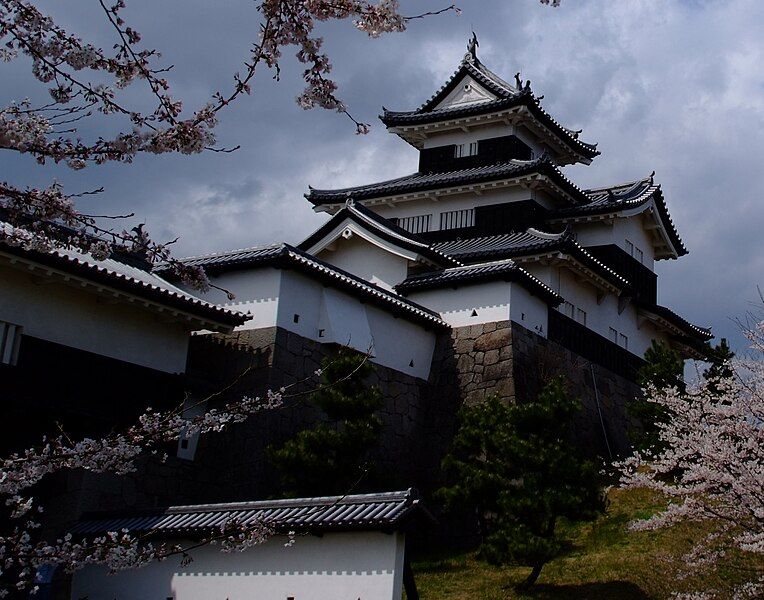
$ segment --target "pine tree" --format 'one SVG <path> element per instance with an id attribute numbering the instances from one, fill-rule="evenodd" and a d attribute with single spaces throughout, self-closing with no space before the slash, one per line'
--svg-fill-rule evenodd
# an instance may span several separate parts
<path id="1" fill-rule="evenodd" d="M 278 449 L 270 447 L 268 453 L 273 465 L 279 470 L 285 494 L 303 496 L 345 494 L 365 475 L 368 455 L 378 442 L 382 425 L 381 420 L 373 413 L 381 407 L 381 395 L 378 389 L 365 383 L 375 369 L 365 356 L 348 350 L 342 350 L 335 356 L 324 359 L 321 377 L 321 386 L 310 398 L 311 403 L 321 410 L 327 420 L 309 429 L 304 429 Z"/>
<path id="2" fill-rule="evenodd" d="M 455 475 L 456 484 L 440 491 L 449 506 L 472 506 L 479 511 L 482 528 L 481 556 L 493 564 L 519 564 L 533 567 L 523 585 L 530 586 L 536 581 L 544 565 L 560 553 L 563 543 L 555 531 L 559 517 L 575 520 L 593 520 L 605 507 L 597 470 L 594 464 L 584 458 L 571 439 L 574 419 L 581 405 L 566 393 L 562 380 L 557 378 L 546 385 L 536 400 L 516 405 L 504 405 L 494 396 L 481 404 L 463 409 L 461 427 L 456 436 L 453 451 L 444 462 L 444 468 Z"/>
<path id="3" fill-rule="evenodd" d="M 659 392 L 675 387 L 682 396 L 687 394 L 687 385 L 683 378 L 684 362 L 678 352 L 662 342 L 654 341 L 645 354 L 645 364 L 639 372 L 639 383 L 644 388 L 651 386 Z M 634 429 L 629 432 L 635 449 L 660 451 L 664 449 L 664 444 L 660 441 L 659 430 L 660 426 L 669 422 L 672 415 L 666 407 L 658 403 L 650 402 L 645 398 L 635 398 L 628 407 L 629 414 L 639 420 L 642 426 L 641 430 Z M 706 344 L 703 350 L 704 362 L 710 363 L 703 376 L 708 383 L 709 390 L 716 391 L 716 380 L 729 378 L 732 374 L 730 363 L 735 354 L 730 348 L 726 338 L 722 338 L 717 346 Z"/>
<path id="4" fill-rule="evenodd" d="M 638 376 L 638 381 L 641 387 L 646 388 L 651 386 L 659 390 L 675 387 L 682 393 L 686 390 L 686 384 L 683 377 L 684 369 L 684 362 L 678 352 L 663 342 L 653 340 L 651 346 L 644 354 L 645 363 L 640 370 Z M 629 435 L 635 449 L 644 450 L 649 448 L 658 449 L 661 444 L 658 435 L 660 425 L 668 422 L 670 415 L 664 407 L 649 401 L 643 397 L 633 398 L 628 407 L 628 413 L 642 424 L 640 429 L 630 429 Z"/>

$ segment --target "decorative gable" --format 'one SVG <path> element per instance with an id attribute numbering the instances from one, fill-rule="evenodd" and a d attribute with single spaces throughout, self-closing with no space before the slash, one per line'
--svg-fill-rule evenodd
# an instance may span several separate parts
<path id="1" fill-rule="evenodd" d="M 477 103 L 493 101 L 499 98 L 489 91 L 470 76 L 465 76 L 443 100 L 435 106 L 435 110 L 472 105 Z"/>

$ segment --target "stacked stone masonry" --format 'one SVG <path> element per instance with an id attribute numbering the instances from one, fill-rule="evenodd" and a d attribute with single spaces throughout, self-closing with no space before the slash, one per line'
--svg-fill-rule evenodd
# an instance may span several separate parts
<path id="1" fill-rule="evenodd" d="M 458 411 L 464 403 L 477 403 L 492 393 L 508 403 L 530 398 L 553 376 L 564 375 L 572 393 L 581 398 L 583 407 L 576 430 L 578 441 L 593 455 L 621 454 L 628 448 L 626 403 L 640 392 L 638 386 L 595 365 L 593 378 L 591 365 L 573 353 L 512 322 L 500 322 L 454 329 L 437 337 L 430 378 L 427 382 L 379 365 L 369 384 L 378 386 L 385 400 L 380 415 L 383 421 L 382 441 L 372 456 L 376 476 L 365 483 L 376 490 L 416 486 L 426 495 L 443 484 L 439 469 L 458 425 Z M 223 334 L 193 336 L 188 364 L 188 384 L 192 397 L 198 400 L 214 394 L 210 406 L 244 395 L 261 395 L 268 389 L 288 388 L 284 408 L 262 412 L 222 434 L 201 437 L 193 461 L 175 457 L 175 447 L 165 448 L 170 456 L 165 463 L 152 456 L 142 461 L 138 472 L 124 478 L 74 472 L 57 490 L 66 489 L 61 517 L 65 522 L 87 511 L 186 503 L 217 502 L 265 498 L 279 494 L 279 477 L 267 460 L 266 449 L 271 445 L 279 446 L 297 432 L 324 418 L 308 401 L 308 393 L 319 381 L 315 373 L 324 358 L 336 352 L 337 346 L 320 344 L 279 328 Z"/>

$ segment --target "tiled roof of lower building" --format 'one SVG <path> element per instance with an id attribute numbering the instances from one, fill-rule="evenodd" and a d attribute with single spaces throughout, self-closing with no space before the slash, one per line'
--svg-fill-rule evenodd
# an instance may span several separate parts
<path id="1" fill-rule="evenodd" d="M 85 517 L 72 528 L 71 533 L 88 536 L 120 531 L 125 529 L 134 534 L 158 534 L 168 536 L 203 534 L 218 530 L 227 523 L 235 522 L 243 525 L 266 524 L 281 532 L 293 531 L 370 530 L 397 530 L 418 510 L 423 510 L 417 490 L 410 489 L 404 491 L 370 494 L 215 504 L 175 506 L 146 511 L 137 511 L 113 514 L 93 514 Z"/>
<path id="2" fill-rule="evenodd" d="M 583 190 L 567 179 L 549 157 L 545 155 L 535 160 L 513 160 L 496 164 L 440 173 L 414 173 L 403 177 L 367 185 L 331 190 L 310 189 L 306 197 L 314 205 L 343 203 L 349 198 L 360 200 L 377 198 L 413 192 L 433 190 L 471 184 L 507 179 L 536 174 L 545 176 L 572 198 L 575 203 L 583 204 L 590 200 Z"/>
<path id="3" fill-rule="evenodd" d="M 72 248 L 57 247 L 49 251 L 34 251 L 0 243 L 1 252 L 90 280 L 105 286 L 185 312 L 209 322 L 231 327 L 242 324 L 252 317 L 203 300 L 179 288 L 162 277 L 156 272 L 148 271 L 112 258 L 97 260 L 91 255 Z M 0 221 L 0 227 L 8 234 L 14 228 L 10 224 Z"/>
<path id="4" fill-rule="evenodd" d="M 412 276 L 395 287 L 402 293 L 409 293 L 415 291 L 453 287 L 492 280 L 500 280 L 515 281 L 521 284 L 534 294 L 540 297 L 553 306 L 557 305 L 563 300 L 552 289 L 511 260 L 489 262 L 446 269 Z"/>
<path id="5" fill-rule="evenodd" d="M 201 266 L 209 273 L 224 270 L 229 270 L 238 266 L 248 266 L 275 257 L 281 250 L 284 244 L 279 243 L 267 245 L 252 247 L 202 255 L 187 257 L 180 259 L 184 264 L 191 266 Z M 165 265 L 159 265 L 155 270 L 162 273 L 169 268 Z"/>
<path id="6" fill-rule="evenodd" d="M 181 259 L 185 263 L 203 267 L 210 273 L 219 273 L 231 270 L 269 266 L 280 268 L 295 268 L 338 288 L 384 308 L 398 313 L 421 324 L 438 328 L 449 328 L 448 324 L 443 321 L 438 313 L 317 258 L 289 244 L 278 244 Z"/>

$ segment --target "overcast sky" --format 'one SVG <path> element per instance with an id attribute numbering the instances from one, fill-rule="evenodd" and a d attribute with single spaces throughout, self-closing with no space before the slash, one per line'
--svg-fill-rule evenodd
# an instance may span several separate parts
<path id="1" fill-rule="evenodd" d="M 680 234 L 691 252 L 686 258 L 659 263 L 659 301 L 700 325 L 711 325 L 718 336 L 729 336 L 739 348 L 742 341 L 732 320 L 750 309 L 763 278 L 764 170 L 764 2 L 757 0 L 563 0 L 561 8 L 544 7 L 535 0 L 461 0 L 462 16 L 450 14 L 414 22 L 407 32 L 371 40 L 347 23 L 321 27 L 342 95 L 357 118 L 374 123 L 372 134 L 357 137 L 349 121 L 336 113 L 301 110 L 293 101 L 301 88 L 297 63 L 285 52 L 281 82 L 275 83 L 264 70 L 255 81 L 254 93 L 223 114 L 218 133 L 220 144 L 242 148 L 233 154 L 139 158 L 132 164 L 89 168 L 77 173 L 55 168 L 38 168 L 28 157 L 3 157 L 3 178 L 19 183 L 40 185 L 58 177 L 71 192 L 105 185 L 97 210 L 115 213 L 134 210 L 158 240 L 181 236 L 176 253 L 186 255 L 280 241 L 297 242 L 326 218 L 313 212 L 302 196 L 309 187 L 339 187 L 384 179 L 416 171 L 417 153 L 376 121 L 381 108 L 411 109 L 431 95 L 459 64 L 472 28 L 479 35 L 481 61 L 508 80 L 519 70 L 545 98 L 544 105 L 563 125 L 584 129 L 583 141 L 598 142 L 602 154 L 589 166 L 566 167 L 566 173 L 583 187 L 612 184 L 645 176 L 655 169 Z M 257 33 L 258 17 L 251 0 L 162 0 L 132 0 L 123 14 L 151 46 L 162 50 L 165 63 L 175 65 L 172 76 L 176 96 L 193 108 L 229 82 Z M 49 9 L 63 25 L 105 47 L 114 42 L 93 2 L 49 2 Z M 28 78 L 28 63 L 19 60 L 4 67 L 2 93 L 7 100 L 38 94 L 39 88 Z M 441 0 L 411 0 L 401 2 L 407 14 L 442 7 Z M 129 92 L 139 98 L 141 88 Z"/>

